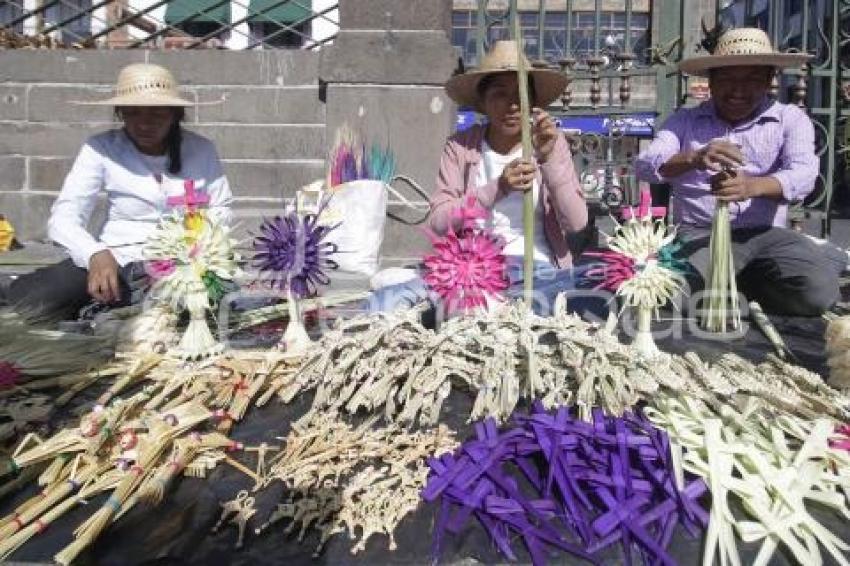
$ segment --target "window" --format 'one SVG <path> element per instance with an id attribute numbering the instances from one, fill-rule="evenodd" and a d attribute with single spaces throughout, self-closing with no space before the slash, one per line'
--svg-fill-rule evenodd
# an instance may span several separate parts
<path id="1" fill-rule="evenodd" d="M 299 24 L 286 27 L 276 22 L 257 21 L 248 23 L 253 42 L 262 42 L 263 46 L 282 48 L 298 48 L 303 46 L 306 38 L 310 38 L 310 23 L 306 22 Z"/>
<path id="2" fill-rule="evenodd" d="M 563 11 L 546 11 L 542 39 L 539 35 L 539 13 L 524 11 L 519 13 L 524 37 L 524 49 L 528 57 L 533 60 L 538 59 L 541 39 L 545 59 L 554 63 L 568 55 L 580 60 L 593 54 L 597 43 L 596 14 L 592 11 L 574 11 L 571 15 L 571 45 L 567 48 L 567 13 Z M 468 10 L 458 10 L 453 13 L 452 43 L 468 67 L 476 65 L 476 54 L 477 22 L 476 13 Z M 600 12 L 599 50 L 605 50 L 605 37 L 610 36 L 617 42 L 613 49 L 617 51 L 624 50 L 627 33 L 625 12 Z M 643 12 L 633 12 L 628 38 L 632 53 L 642 60 L 650 43 L 650 15 Z M 489 28 L 487 37 L 490 44 L 500 39 L 509 39 L 511 35 L 507 22 L 501 22 Z"/>
<path id="3" fill-rule="evenodd" d="M 470 27 L 471 23 L 471 12 L 467 11 L 453 11 L 452 16 L 452 27 L 457 28 L 464 27 L 462 28 Z"/>
<path id="4" fill-rule="evenodd" d="M 305 40 L 309 38 L 312 26 L 312 0 L 282 3 L 277 0 L 250 0 L 248 7 L 248 20 L 253 42 L 262 42 L 263 46 L 274 47 L 297 48 L 305 46 Z"/>
<path id="5" fill-rule="evenodd" d="M 520 12 L 520 25 L 524 28 L 532 28 L 536 29 L 539 24 L 538 12 Z"/>
<path id="6" fill-rule="evenodd" d="M 581 12 L 577 13 L 573 13 L 573 25 L 574 29 L 593 29 L 595 26 L 595 14 L 586 12 Z"/>
<path id="7" fill-rule="evenodd" d="M 0 24 L 6 25 L 21 16 L 24 10 L 19 6 L 12 3 L 5 3 L 0 5 Z M 23 23 L 20 22 L 14 26 L 14 31 L 21 34 L 23 30 Z"/>
<path id="8" fill-rule="evenodd" d="M 223 29 L 230 21 L 230 3 L 217 0 L 170 0 L 167 5 L 164 20 L 167 24 L 175 27 L 194 37 L 215 37 L 221 41 L 230 34 Z"/>
<path id="9" fill-rule="evenodd" d="M 593 28 L 582 28 L 577 30 L 573 30 L 572 37 L 572 55 L 577 58 L 584 58 L 592 54 L 594 50 L 594 45 Z"/>
<path id="10" fill-rule="evenodd" d="M 616 13 L 612 15 L 611 29 L 619 29 L 626 30 L 626 13 Z"/>
<path id="11" fill-rule="evenodd" d="M 753 0 L 750 4 L 750 15 L 756 15 L 767 10 L 768 6 L 768 0 Z"/>
<path id="12" fill-rule="evenodd" d="M 788 15 L 792 15 L 801 13 L 803 8 L 803 0 L 789 0 L 787 9 L 788 11 Z"/>
<path id="13" fill-rule="evenodd" d="M 565 12 L 546 12 L 544 20 L 545 27 L 550 29 L 561 28 L 566 28 L 566 20 L 567 20 Z"/>
<path id="14" fill-rule="evenodd" d="M 61 27 L 61 41 L 66 44 L 70 44 L 81 41 L 91 35 L 91 16 L 87 11 L 91 6 L 91 0 L 79 0 L 71 1 L 65 0 L 49 7 L 44 12 L 45 23 L 48 25 L 57 23 L 70 19 L 72 20 Z"/>
<path id="15" fill-rule="evenodd" d="M 767 10 L 764 10 L 746 18 L 746 25 L 750 27 L 754 27 L 759 28 L 764 30 L 768 29 L 769 21 L 769 14 Z"/>

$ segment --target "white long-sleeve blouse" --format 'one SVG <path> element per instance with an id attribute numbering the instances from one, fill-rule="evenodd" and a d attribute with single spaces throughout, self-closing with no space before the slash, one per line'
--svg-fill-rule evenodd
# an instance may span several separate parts
<path id="1" fill-rule="evenodd" d="M 168 174 L 168 156 L 149 156 L 141 153 L 121 128 L 91 136 L 84 144 L 71 169 L 53 206 L 48 224 L 48 236 L 55 242 L 66 248 L 75 264 L 87 269 L 91 255 L 108 248 L 121 266 L 143 259 L 142 248 L 162 217 L 173 209 L 166 203 L 167 197 L 184 195 L 184 180 L 193 179 L 197 191 L 206 192 L 209 196 L 208 215 L 217 221 L 229 223 L 233 196 L 213 143 L 205 137 L 183 129 L 181 148 L 182 170 L 177 174 Z M 97 236 L 88 231 L 90 218 L 102 191 L 108 202 L 106 220 Z"/>

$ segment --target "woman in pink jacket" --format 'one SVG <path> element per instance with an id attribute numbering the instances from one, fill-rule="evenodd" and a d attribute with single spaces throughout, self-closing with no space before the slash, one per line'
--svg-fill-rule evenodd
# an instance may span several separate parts
<path id="1" fill-rule="evenodd" d="M 534 247 L 536 263 L 563 269 L 571 267 L 572 261 L 566 235 L 582 230 L 587 225 L 587 209 L 566 140 L 551 117 L 542 109 L 558 97 L 566 86 L 566 77 L 561 73 L 546 69 L 530 69 L 529 74 L 529 95 L 534 104 L 532 131 L 534 158 L 526 160 L 521 159 L 521 125 L 516 67 L 517 47 L 514 41 L 499 41 L 484 58 L 479 69 L 452 77 L 446 84 L 447 94 L 461 106 L 471 107 L 488 118 L 486 125 L 477 125 L 448 139 L 443 152 L 435 190 L 431 200 L 430 226 L 440 235 L 447 231 L 455 209 L 462 204 L 467 195 L 474 194 L 481 205 L 492 211 L 491 226 L 507 243 L 505 253 L 510 258 L 521 258 L 524 252 L 524 237 L 522 216 L 524 192 L 533 191 L 535 204 Z"/>
<path id="2" fill-rule="evenodd" d="M 517 47 L 514 41 L 499 41 L 483 59 L 478 69 L 452 77 L 446 84 L 447 94 L 461 106 L 473 108 L 487 118 L 487 125 L 477 125 L 448 139 L 442 154 L 435 190 L 431 198 L 430 226 L 437 234 L 445 234 L 457 217 L 454 213 L 472 195 L 493 214 L 487 221 L 494 232 L 504 239 L 509 275 L 512 285 L 509 295 L 520 296 L 522 284 L 522 261 L 524 253 L 523 204 L 525 191 L 533 191 L 535 207 L 534 231 L 535 289 L 535 311 L 549 314 L 556 294 L 575 286 L 568 235 L 581 231 L 587 224 L 587 209 L 566 140 L 551 117 L 542 109 L 560 96 L 568 81 L 562 73 L 546 69 L 529 69 L 529 93 L 534 105 L 532 123 L 533 159 L 522 159 L 519 96 L 516 68 Z M 384 289 L 377 293 L 371 305 L 373 310 L 388 310 L 430 297 L 421 280 Z"/>

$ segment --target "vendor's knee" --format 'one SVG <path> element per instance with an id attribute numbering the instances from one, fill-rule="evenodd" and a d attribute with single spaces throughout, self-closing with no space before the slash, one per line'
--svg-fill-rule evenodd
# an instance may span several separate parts
<path id="1" fill-rule="evenodd" d="M 809 285 L 808 290 L 801 304 L 809 308 L 813 315 L 819 315 L 828 310 L 837 302 L 840 296 L 839 283 L 839 277 L 830 270 L 825 270 L 809 278 Z"/>
<path id="2" fill-rule="evenodd" d="M 839 277 L 830 270 L 823 269 L 809 274 L 803 277 L 795 293 L 779 294 L 776 301 L 775 310 L 784 311 L 779 313 L 800 316 L 818 316 L 831 308 L 839 298 Z"/>

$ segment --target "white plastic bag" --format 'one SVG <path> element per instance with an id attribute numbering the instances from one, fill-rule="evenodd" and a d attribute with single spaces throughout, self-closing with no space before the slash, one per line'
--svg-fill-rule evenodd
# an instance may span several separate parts
<path id="1" fill-rule="evenodd" d="M 340 224 L 329 233 L 325 240 L 337 244 L 338 252 L 331 258 L 339 264 L 339 270 L 371 277 L 378 269 L 387 209 L 388 192 L 383 182 L 376 180 L 358 180 L 338 185 L 328 192 L 330 199 L 320 218 L 320 223 L 329 225 Z"/>

